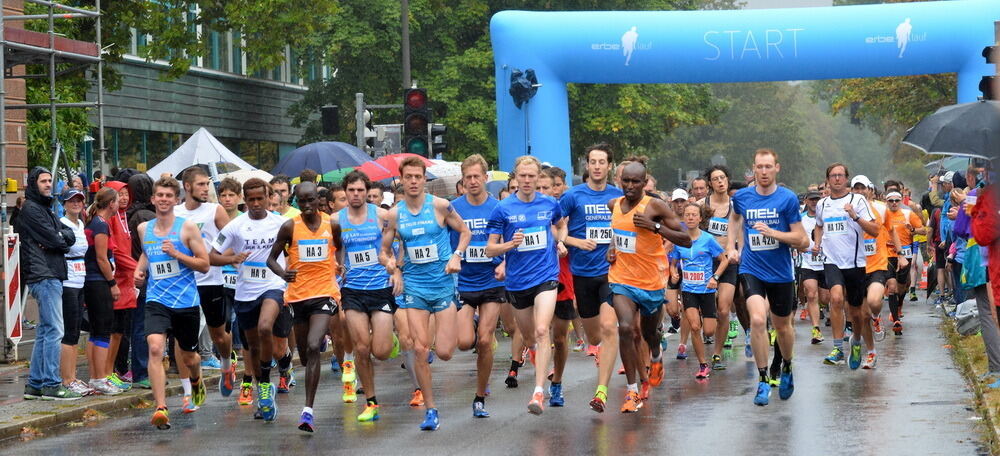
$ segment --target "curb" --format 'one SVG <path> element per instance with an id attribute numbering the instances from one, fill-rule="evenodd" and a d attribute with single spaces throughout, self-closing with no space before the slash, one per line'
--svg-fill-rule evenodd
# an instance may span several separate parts
<path id="1" fill-rule="evenodd" d="M 963 357 L 964 362 L 960 363 L 956 354 L 960 349 L 958 342 L 961 336 L 956 331 L 953 319 L 947 316 L 946 312 L 942 309 L 941 313 L 942 319 L 941 327 L 948 342 L 952 347 L 952 358 L 967 383 L 974 394 L 976 409 L 985 419 L 990 448 L 996 448 L 1000 443 L 1000 411 L 994 410 L 986 404 L 983 383 L 978 380 L 971 361 L 967 355 Z"/>

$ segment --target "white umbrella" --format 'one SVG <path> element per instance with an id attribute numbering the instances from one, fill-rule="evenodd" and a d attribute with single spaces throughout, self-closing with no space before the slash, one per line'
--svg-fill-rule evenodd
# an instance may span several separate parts
<path id="1" fill-rule="evenodd" d="M 268 182 L 273 176 L 269 173 L 265 171 L 257 169 L 242 169 L 236 171 L 217 175 L 220 181 L 225 178 L 228 177 L 232 178 L 238 181 L 241 185 L 250 179 L 256 177 Z"/>
<path id="2" fill-rule="evenodd" d="M 432 174 L 438 178 L 447 177 L 452 177 L 452 176 L 461 178 L 462 175 L 460 162 L 449 162 L 442 160 L 431 159 L 434 164 L 427 168 L 428 173 Z"/>

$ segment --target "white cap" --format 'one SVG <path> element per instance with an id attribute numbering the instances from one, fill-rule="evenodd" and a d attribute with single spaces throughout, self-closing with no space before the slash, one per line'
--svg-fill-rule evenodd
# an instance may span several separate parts
<path id="1" fill-rule="evenodd" d="M 390 208 L 393 204 L 395 199 L 394 193 L 390 192 L 383 192 L 383 198 L 382 203 L 390 206 Z"/>
<path id="2" fill-rule="evenodd" d="M 939 180 L 943 183 L 951 183 L 953 182 L 954 174 L 956 174 L 952 171 L 947 171 Z"/>
<path id="3" fill-rule="evenodd" d="M 671 197 L 671 201 L 675 201 L 680 199 L 684 200 L 688 200 L 689 196 L 687 192 L 685 190 L 681 189 L 676 189 L 672 192 Z"/>
<path id="4" fill-rule="evenodd" d="M 869 188 L 874 188 L 874 186 L 870 179 L 863 175 L 856 175 L 851 181 L 851 189 L 855 186 L 860 183 Z"/>

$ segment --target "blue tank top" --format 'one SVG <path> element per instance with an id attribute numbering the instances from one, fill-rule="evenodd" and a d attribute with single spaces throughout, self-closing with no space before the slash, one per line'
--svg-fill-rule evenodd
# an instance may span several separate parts
<path id="1" fill-rule="evenodd" d="M 461 270 L 458 274 L 457 289 L 462 292 L 480 291 L 503 286 L 503 283 L 496 280 L 494 275 L 495 269 L 503 260 L 500 256 L 490 258 L 486 256 L 485 251 L 489 235 L 486 231 L 488 221 L 493 210 L 499 202 L 490 195 L 483 204 L 476 206 L 471 204 L 464 195 L 454 200 L 452 204 L 472 234 L 471 241 L 466 249 Z M 451 230 L 451 240 L 453 249 L 457 247 L 459 236 L 457 232 Z"/>
<path id="2" fill-rule="evenodd" d="M 338 222 L 341 228 L 341 236 L 345 253 L 345 266 L 347 270 L 343 284 L 344 288 L 363 290 L 369 290 L 382 289 L 388 287 L 388 276 L 383 265 L 379 263 L 378 254 L 381 248 L 382 236 L 381 227 L 378 221 L 377 207 L 372 204 L 367 204 L 367 216 L 365 222 L 361 224 L 352 224 L 349 219 L 348 212 L 346 208 L 338 212 Z"/>
<path id="3" fill-rule="evenodd" d="M 443 272 L 452 254 L 449 230 L 437 222 L 433 202 L 433 196 L 428 193 L 419 212 L 415 215 L 410 212 L 403 200 L 398 203 L 398 231 L 403 244 L 403 267 L 404 289 L 406 294 L 427 297 L 451 296 L 454 292 L 454 280 L 452 276 Z"/>
<path id="4" fill-rule="evenodd" d="M 169 239 L 177 251 L 189 256 L 193 254 L 191 250 L 181 242 L 180 235 L 184 219 L 176 216 L 174 223 L 166 237 L 156 236 L 154 232 L 155 220 L 150 220 L 147 224 L 143 245 L 143 249 L 149 262 L 147 272 L 147 301 L 156 302 L 170 308 L 178 309 L 198 307 L 200 303 L 194 271 L 186 266 L 178 260 L 162 252 L 162 245 L 164 240 Z"/>

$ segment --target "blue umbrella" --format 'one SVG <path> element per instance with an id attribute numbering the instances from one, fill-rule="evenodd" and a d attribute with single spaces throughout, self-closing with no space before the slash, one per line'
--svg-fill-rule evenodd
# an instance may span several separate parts
<path id="1" fill-rule="evenodd" d="M 495 197 L 499 197 L 499 192 L 507 187 L 507 181 L 491 181 L 486 183 L 486 187 L 487 191 Z"/>
<path id="2" fill-rule="evenodd" d="M 370 156 L 353 145 L 341 142 L 319 142 L 300 147 L 288 153 L 272 170 L 271 175 L 284 174 L 291 177 L 298 176 L 305 169 L 311 169 L 320 174 L 343 168 L 355 167 L 372 160 Z"/>

